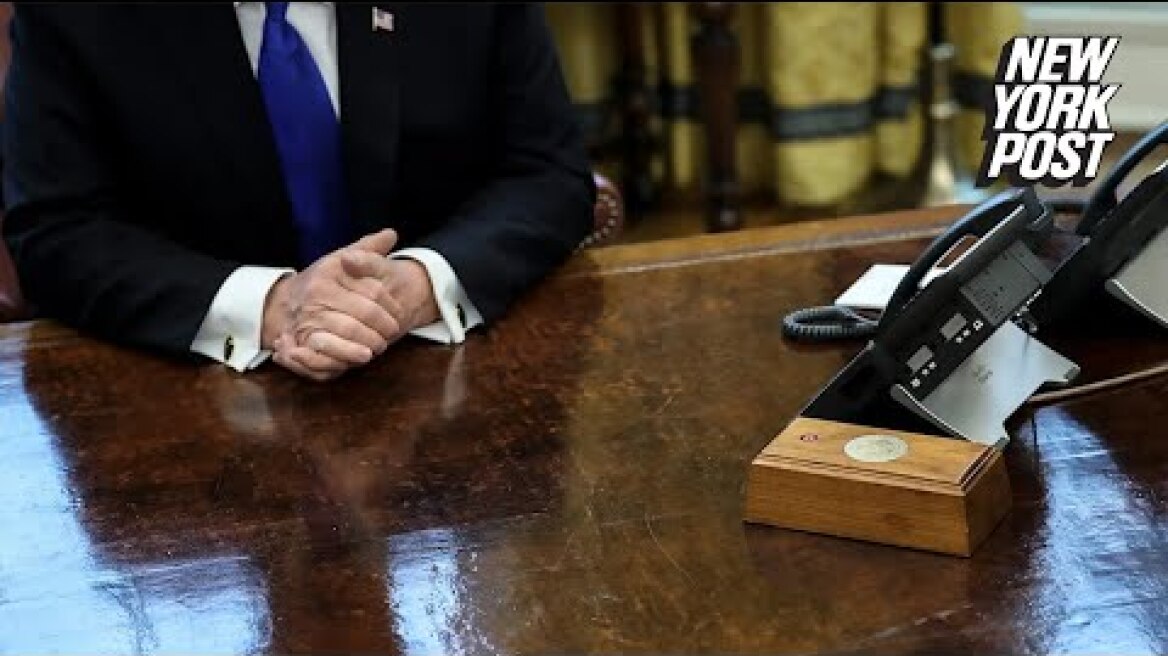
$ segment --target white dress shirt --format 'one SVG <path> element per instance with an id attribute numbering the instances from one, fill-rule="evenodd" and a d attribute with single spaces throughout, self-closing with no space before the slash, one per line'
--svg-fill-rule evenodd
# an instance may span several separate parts
<path id="1" fill-rule="evenodd" d="M 238 371 L 245 371 L 261 365 L 271 353 L 261 348 L 262 317 L 266 298 L 273 285 L 284 275 L 294 273 L 292 269 L 255 266 L 241 266 L 229 275 L 217 293 L 191 345 L 191 350 L 223 363 Z M 428 274 L 442 319 L 415 330 L 410 334 L 444 343 L 462 343 L 467 331 L 482 323 L 481 315 L 471 302 L 456 275 L 445 258 L 434 250 L 421 248 L 407 248 L 390 254 L 390 258 L 410 258 L 421 264 Z M 289 4 L 287 18 L 306 44 L 322 75 L 335 111 L 340 115 L 339 80 L 334 7 L 330 2 L 294 2 Z M 258 73 L 258 62 L 262 44 L 265 7 L 263 2 L 236 2 L 235 6 L 242 37 L 254 73 Z"/>

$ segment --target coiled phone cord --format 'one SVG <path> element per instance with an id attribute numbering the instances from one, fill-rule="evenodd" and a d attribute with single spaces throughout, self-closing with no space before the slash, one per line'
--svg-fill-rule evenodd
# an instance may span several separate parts
<path id="1" fill-rule="evenodd" d="M 783 333 L 788 337 L 799 341 L 814 342 L 821 342 L 868 338 L 876 334 L 879 324 L 879 320 L 866 317 L 849 307 L 836 305 L 798 309 L 786 315 L 783 320 Z"/>

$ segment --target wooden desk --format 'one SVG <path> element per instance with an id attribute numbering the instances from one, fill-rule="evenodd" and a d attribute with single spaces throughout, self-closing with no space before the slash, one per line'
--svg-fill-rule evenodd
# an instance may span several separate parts
<path id="1" fill-rule="evenodd" d="M 789 308 L 827 301 L 874 261 L 909 261 L 950 212 L 935 211 L 697 237 L 675 242 L 600 250 L 581 257 L 527 298 L 498 328 L 455 349 L 420 343 L 405 344 L 368 369 L 326 386 L 299 381 L 273 368 L 243 377 L 216 367 L 167 362 L 95 343 L 47 323 L 0 329 L 0 653 L 418 653 L 941 653 L 1162 652 L 1168 649 L 1168 378 L 1021 414 L 1007 455 L 1017 505 L 983 548 L 970 560 L 743 524 L 739 514 L 747 462 L 858 348 L 796 348 L 781 340 L 778 320 Z M 1064 346 L 1096 378 L 1168 359 L 1168 339 L 1135 336 L 1122 339 L 1069 339 Z"/>

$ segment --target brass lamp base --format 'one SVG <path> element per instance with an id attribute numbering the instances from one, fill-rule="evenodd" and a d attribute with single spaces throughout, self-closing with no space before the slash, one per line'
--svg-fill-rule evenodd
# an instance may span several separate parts
<path id="1" fill-rule="evenodd" d="M 932 146 L 925 191 L 921 203 L 924 207 L 932 207 L 957 204 L 975 205 L 987 199 L 996 192 L 991 188 L 976 187 L 974 178 L 961 164 L 957 154 L 957 146 L 953 122 L 959 108 L 951 90 L 951 79 L 955 49 L 952 44 L 942 43 L 929 48 L 929 62 L 932 82 L 931 89 L 932 101 L 930 107 L 930 130 Z"/>

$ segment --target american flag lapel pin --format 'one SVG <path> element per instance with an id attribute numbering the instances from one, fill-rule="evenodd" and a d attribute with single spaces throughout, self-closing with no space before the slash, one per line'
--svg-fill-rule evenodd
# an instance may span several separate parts
<path id="1" fill-rule="evenodd" d="M 394 30 L 394 16 L 391 12 L 375 7 L 372 10 L 372 29 L 374 32 L 381 30 L 392 33 Z"/>

